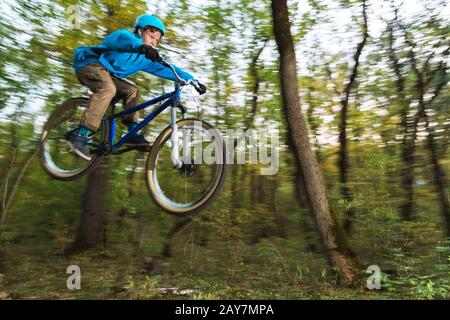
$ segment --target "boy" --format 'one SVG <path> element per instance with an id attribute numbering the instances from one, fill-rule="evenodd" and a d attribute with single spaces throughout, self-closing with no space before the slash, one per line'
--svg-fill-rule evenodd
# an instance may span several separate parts
<path id="1" fill-rule="evenodd" d="M 89 135 L 97 130 L 104 115 L 111 101 L 115 102 L 123 99 L 125 109 L 133 107 L 137 104 L 139 97 L 138 89 L 135 85 L 123 79 L 141 70 L 157 76 L 175 81 L 176 79 L 172 71 L 159 63 L 160 59 L 159 53 L 155 48 L 165 32 L 165 26 L 159 18 L 153 15 L 144 14 L 138 17 L 134 26 L 133 33 L 127 30 L 118 30 L 107 36 L 99 46 L 89 47 L 81 47 L 76 49 L 73 61 L 73 65 L 79 81 L 90 88 L 93 93 L 88 103 L 88 108 L 81 120 L 79 128 L 69 134 L 68 140 L 78 155 L 89 161 L 91 157 L 87 144 Z M 137 112 L 128 115 L 123 119 L 129 130 L 133 129 L 139 121 L 139 116 Z M 137 145 L 149 145 L 143 134 L 137 134 L 129 139 L 128 144 Z M 178 74 L 185 80 L 196 80 L 192 75 L 174 66 Z M 206 87 L 197 81 L 196 88 L 200 95 L 206 93 Z"/>

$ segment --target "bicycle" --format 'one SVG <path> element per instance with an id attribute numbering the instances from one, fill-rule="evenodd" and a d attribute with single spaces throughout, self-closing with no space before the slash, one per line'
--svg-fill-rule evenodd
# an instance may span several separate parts
<path id="1" fill-rule="evenodd" d="M 147 188 L 154 202 L 162 209 L 172 214 L 183 216 L 192 215 L 207 206 L 219 193 L 224 183 L 227 172 L 226 151 L 224 140 L 220 132 L 207 122 L 197 118 L 186 118 L 187 109 L 181 104 L 181 86 L 186 85 L 196 85 L 193 81 L 183 81 L 172 66 L 161 59 L 160 63 L 171 69 L 177 79 L 174 83 L 175 90 L 121 112 L 115 113 L 115 108 L 113 104 L 111 114 L 105 114 L 98 131 L 90 136 L 88 144 L 92 156 L 90 160 L 86 160 L 76 155 L 65 137 L 76 125 L 87 107 L 88 97 L 70 98 L 52 112 L 43 127 L 40 143 L 40 156 L 42 165 L 46 172 L 55 179 L 68 181 L 77 179 L 93 171 L 108 155 L 118 155 L 137 149 L 148 153 L 145 169 L 145 177 Z M 151 146 L 142 147 L 138 146 L 122 147 L 127 140 L 139 131 L 170 106 L 171 110 L 170 124 L 162 131 Z M 115 142 L 116 124 L 115 120 L 133 112 L 161 103 L 132 130 Z M 182 119 L 177 121 L 177 110 L 181 111 Z"/>

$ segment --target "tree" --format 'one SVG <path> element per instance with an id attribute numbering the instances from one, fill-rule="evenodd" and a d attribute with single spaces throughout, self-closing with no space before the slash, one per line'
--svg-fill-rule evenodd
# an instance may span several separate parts
<path id="1" fill-rule="evenodd" d="M 367 2 L 366 0 L 362 0 L 362 12 L 363 18 L 362 31 L 363 37 L 361 41 L 357 46 L 357 48 L 353 58 L 354 64 L 348 81 L 345 86 L 341 102 L 342 108 L 341 107 L 339 130 L 339 142 L 340 146 L 339 153 L 339 173 L 343 199 L 347 202 L 351 201 L 350 189 L 348 185 L 348 172 L 349 168 L 348 151 L 347 127 L 349 102 L 351 91 L 356 85 L 356 79 L 360 62 L 360 57 L 363 49 L 366 44 L 368 37 Z M 351 229 L 353 214 L 354 216 L 353 210 L 350 206 L 347 210 L 344 224 L 344 228 L 347 234 L 349 234 Z"/>
<path id="2" fill-rule="evenodd" d="M 338 274 L 343 283 L 354 286 L 358 278 L 357 269 L 358 263 L 352 255 L 351 251 L 339 231 L 339 225 L 332 215 L 329 204 L 325 184 L 318 163 L 309 141 L 307 124 L 302 112 L 298 92 L 298 84 L 295 52 L 290 29 L 289 14 L 286 0 L 272 0 L 273 23 L 274 33 L 280 55 L 280 77 L 284 111 L 287 119 L 288 129 L 293 145 L 296 159 L 302 169 L 305 185 L 320 235 L 330 264 L 337 269 Z"/>
<path id="3" fill-rule="evenodd" d="M 440 105 L 444 104 L 439 99 L 448 83 L 447 62 L 450 49 L 448 42 L 445 26 L 440 26 L 440 18 L 432 11 L 428 17 L 422 17 L 416 22 L 412 23 L 402 22 L 399 14 L 401 7 L 393 7 L 394 18 L 387 22 L 387 49 L 390 65 L 395 75 L 395 102 L 400 108 L 400 124 L 402 128 L 402 156 L 403 164 L 401 185 L 405 197 L 400 208 L 402 217 L 406 220 L 414 219 L 414 195 L 413 191 L 415 159 L 416 148 L 421 144 L 417 134 L 421 128 L 426 130 L 426 145 L 430 158 L 432 179 L 436 189 L 443 217 L 446 222 L 446 234 L 450 236 L 450 209 L 445 189 L 445 172 L 440 162 L 439 141 L 442 141 L 442 149 L 445 150 L 446 140 L 438 135 L 438 126 L 442 126 L 440 118 L 445 120 L 445 113 Z M 430 126 L 430 122 L 435 122 L 434 128 Z M 401 44 L 395 46 L 396 42 Z M 401 57 L 405 58 L 402 62 Z"/>
<path id="4" fill-rule="evenodd" d="M 446 222 L 446 234 L 450 238 L 450 207 L 448 197 L 445 190 L 445 182 L 446 180 L 444 171 L 439 162 L 437 146 L 434 130 L 430 127 L 430 118 L 428 114 L 431 110 L 434 101 L 440 94 L 449 81 L 447 74 L 447 65 L 446 61 L 450 51 L 450 47 L 448 43 L 443 53 L 443 58 L 434 72 L 430 72 L 427 61 L 422 68 L 420 68 L 414 49 L 416 45 L 413 41 L 411 35 L 408 31 L 404 30 L 406 42 L 410 46 L 409 59 L 416 76 L 416 87 L 418 91 L 419 108 L 416 117 L 423 120 L 427 134 L 427 146 L 429 153 L 432 169 L 433 180 L 438 196 L 441 208 L 441 212 Z M 429 85 L 434 79 L 437 83 L 433 90 L 428 90 Z M 431 60 L 433 54 L 431 54 L 427 60 Z M 432 97 L 426 99 L 427 94 Z"/>
<path id="5" fill-rule="evenodd" d="M 88 176 L 88 183 L 84 200 L 83 210 L 77 236 L 75 241 L 74 248 L 78 249 L 82 249 L 94 247 L 100 244 L 105 244 L 106 240 L 106 235 L 105 231 L 106 223 L 106 203 L 108 191 L 108 164 L 103 163 Z"/>
<path id="6" fill-rule="evenodd" d="M 414 194 L 413 190 L 414 174 L 414 152 L 417 136 L 418 118 L 416 117 L 412 119 L 408 116 L 410 109 L 410 102 L 407 97 L 405 85 L 406 80 L 402 73 L 402 66 L 394 47 L 394 23 L 389 20 L 387 29 L 388 35 L 388 54 L 391 68 L 393 69 L 396 77 L 395 81 L 396 93 L 396 99 L 401 109 L 400 113 L 401 119 L 401 125 L 403 133 L 402 144 L 402 158 L 404 167 L 402 171 L 402 189 L 405 195 L 404 201 L 400 208 L 402 218 L 405 220 L 411 220 L 414 208 Z M 397 9 L 394 13 L 397 20 Z"/>

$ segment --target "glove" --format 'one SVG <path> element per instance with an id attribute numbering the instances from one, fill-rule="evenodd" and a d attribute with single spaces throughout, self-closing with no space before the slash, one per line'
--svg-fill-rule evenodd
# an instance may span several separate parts
<path id="1" fill-rule="evenodd" d="M 153 62 L 157 61 L 161 61 L 161 58 L 157 50 L 150 46 L 146 45 L 142 45 L 139 49 L 139 54 L 145 54 L 146 58 L 150 59 Z"/>
<path id="2" fill-rule="evenodd" d="M 194 87 L 199 94 L 202 95 L 206 93 L 206 86 L 197 81 L 195 85 L 194 86 Z"/>

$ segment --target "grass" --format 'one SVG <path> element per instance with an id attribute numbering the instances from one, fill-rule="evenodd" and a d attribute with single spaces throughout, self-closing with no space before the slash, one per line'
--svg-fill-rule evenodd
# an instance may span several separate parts
<path id="1" fill-rule="evenodd" d="M 28 246 L 22 248 L 16 244 L 5 247 L 3 253 L 9 267 L 4 270 L 3 284 L 0 289 L 11 294 L 13 298 L 22 299 L 196 299 L 224 300 L 229 299 L 443 299 L 448 298 L 448 286 L 438 276 L 421 278 L 416 273 L 410 277 L 402 276 L 383 278 L 383 289 L 371 291 L 362 287 L 354 288 L 339 287 L 335 278 L 325 266 L 320 254 L 311 254 L 303 256 L 304 263 L 299 264 L 300 259 L 293 257 L 287 258 L 289 250 L 280 254 L 273 251 L 274 243 L 268 240 L 257 245 L 251 259 L 245 258 L 240 262 L 230 260 L 230 252 L 223 251 L 215 254 L 210 249 L 194 246 L 195 253 L 179 251 L 171 258 L 159 257 L 155 259 L 157 265 L 150 271 L 145 263 L 145 256 L 116 248 L 111 248 L 106 250 L 94 249 L 68 256 L 44 247 L 35 247 L 32 251 Z M 66 268 L 73 264 L 81 267 L 81 290 L 69 290 L 66 286 L 67 277 Z M 160 288 L 173 288 L 190 291 L 185 295 L 168 292 L 164 293 Z M 43 253 L 37 257 L 36 249 Z M 224 261 L 232 261 L 229 265 Z"/>

